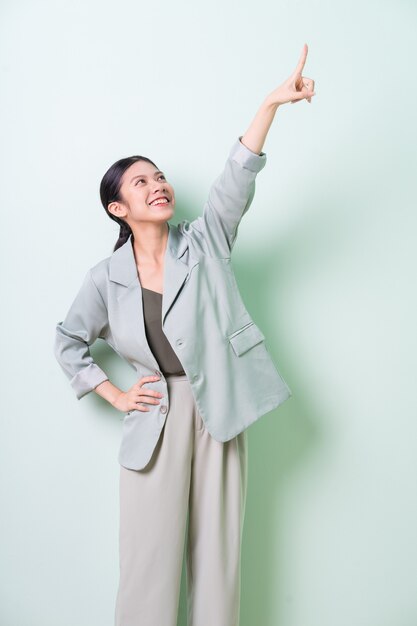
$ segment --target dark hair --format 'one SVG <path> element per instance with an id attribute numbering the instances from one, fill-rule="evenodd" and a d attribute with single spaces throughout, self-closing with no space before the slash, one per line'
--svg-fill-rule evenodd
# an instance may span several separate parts
<path id="1" fill-rule="evenodd" d="M 120 225 L 120 230 L 119 237 L 114 247 L 113 252 L 125 243 L 132 233 L 130 226 L 124 220 L 113 215 L 108 209 L 108 205 L 112 202 L 121 202 L 122 198 L 120 192 L 123 174 L 132 164 L 138 161 L 146 161 L 154 166 L 158 169 L 154 162 L 144 156 L 140 156 L 136 155 L 118 160 L 107 170 L 102 179 L 100 185 L 100 196 L 102 204 L 108 216 Z"/>

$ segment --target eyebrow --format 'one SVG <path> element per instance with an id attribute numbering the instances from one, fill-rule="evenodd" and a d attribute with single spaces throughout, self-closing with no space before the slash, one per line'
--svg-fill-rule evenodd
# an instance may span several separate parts
<path id="1" fill-rule="evenodd" d="M 146 175 L 142 174 L 141 174 L 133 177 L 130 182 L 132 183 L 136 178 L 146 178 Z M 164 175 L 164 172 L 157 170 L 154 174 L 154 176 L 162 174 Z"/>

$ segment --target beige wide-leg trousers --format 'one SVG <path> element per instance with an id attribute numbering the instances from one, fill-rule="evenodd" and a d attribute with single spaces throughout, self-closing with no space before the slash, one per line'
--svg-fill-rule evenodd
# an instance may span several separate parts
<path id="1" fill-rule="evenodd" d="M 215 441 L 205 428 L 196 406 L 188 379 L 183 375 L 167 377 L 170 400 L 170 406 L 164 427 L 150 462 L 143 470 L 132 470 L 120 466 L 120 578 L 115 611 L 115 626 L 177 626 L 181 577 L 185 545 L 186 553 L 186 571 L 188 626 L 239 626 L 241 577 L 240 572 L 242 535 L 246 499 L 247 477 L 247 434 L 245 430 L 228 442 L 222 443 Z"/>

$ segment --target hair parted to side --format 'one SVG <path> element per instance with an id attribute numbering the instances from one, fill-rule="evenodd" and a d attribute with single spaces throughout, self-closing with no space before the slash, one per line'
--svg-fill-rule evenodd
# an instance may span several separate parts
<path id="1" fill-rule="evenodd" d="M 124 220 L 113 215 L 108 209 L 108 205 L 112 202 L 122 202 L 120 190 L 122 183 L 122 178 L 125 171 L 134 163 L 138 161 L 146 161 L 158 169 L 154 162 L 145 156 L 136 155 L 129 157 L 123 158 L 117 161 L 107 170 L 102 179 L 100 185 L 100 196 L 102 204 L 108 216 L 119 224 L 120 228 L 119 237 L 114 247 L 113 252 L 115 251 L 127 241 L 132 232 L 130 226 Z"/>

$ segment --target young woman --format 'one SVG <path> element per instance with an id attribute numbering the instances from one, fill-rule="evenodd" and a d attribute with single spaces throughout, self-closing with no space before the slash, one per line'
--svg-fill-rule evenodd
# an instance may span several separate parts
<path id="1" fill-rule="evenodd" d="M 202 216 L 175 226 L 169 220 L 174 216 L 175 192 L 165 176 L 149 158 L 138 155 L 115 162 L 101 179 L 100 196 L 107 214 L 120 225 L 120 235 L 112 254 L 90 269 L 64 320 L 56 325 L 54 353 L 79 399 L 93 390 L 124 414 L 120 452 L 120 579 L 115 612 L 115 626 L 176 626 L 183 554 L 186 538 L 188 626 L 238 626 L 240 610 L 240 557 L 247 482 L 247 427 L 293 394 L 270 358 L 263 333 L 251 318 L 242 301 L 230 261 L 239 223 L 254 198 L 256 174 L 266 165 L 266 154 L 261 150 L 278 106 L 314 97 L 314 81 L 301 75 L 307 56 L 306 44 L 294 73 L 265 99 L 246 133 L 234 142 L 222 173 L 212 185 Z M 89 346 L 100 336 L 141 375 L 127 392 L 115 387 L 91 356 Z"/>

